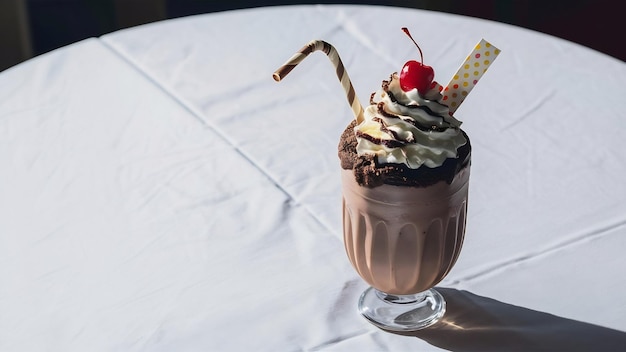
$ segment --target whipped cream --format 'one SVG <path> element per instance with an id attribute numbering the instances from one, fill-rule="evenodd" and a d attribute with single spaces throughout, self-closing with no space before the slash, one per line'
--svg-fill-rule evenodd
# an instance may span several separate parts
<path id="1" fill-rule="evenodd" d="M 404 93 L 400 86 L 398 74 L 394 73 L 390 76 L 390 81 L 384 81 L 380 90 L 372 94 L 369 105 L 364 112 L 364 121 L 355 127 L 357 142 L 356 150 L 359 156 L 370 154 L 376 155 L 378 162 L 383 164 L 388 163 L 403 164 L 412 169 L 417 169 L 423 165 L 430 168 L 435 168 L 441 166 L 447 158 L 457 158 L 457 149 L 467 143 L 466 139 L 460 129 L 461 122 L 450 116 L 448 107 L 441 103 L 442 95 L 437 89 L 431 89 L 422 97 L 416 89 Z"/>

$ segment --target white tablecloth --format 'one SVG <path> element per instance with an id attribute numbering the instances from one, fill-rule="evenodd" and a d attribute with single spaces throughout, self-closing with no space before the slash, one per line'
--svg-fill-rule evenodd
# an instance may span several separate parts
<path id="1" fill-rule="evenodd" d="M 453 351 L 570 350 L 617 350 L 626 346 L 626 258 L 626 181 L 625 62 L 557 38 L 499 23 L 427 11 L 373 6 L 297 6 L 260 8 L 195 16 L 146 25 L 79 42 L 32 59 L 0 74 L 0 351 Z M 362 102 L 408 60 L 419 57 L 416 48 L 399 29 L 409 27 L 440 82 L 445 84 L 477 41 L 484 37 L 503 51 L 456 114 L 473 141 L 473 159 L 466 241 L 458 263 L 439 287 L 449 303 L 444 321 L 411 337 L 385 332 L 367 323 L 356 311 L 356 301 L 366 285 L 348 263 L 341 236 L 339 163 L 336 153 L 337 140 L 352 115 L 331 65 L 322 53 L 313 53 L 280 84 L 273 81 L 270 74 L 310 39 L 325 39 L 338 49 Z"/>

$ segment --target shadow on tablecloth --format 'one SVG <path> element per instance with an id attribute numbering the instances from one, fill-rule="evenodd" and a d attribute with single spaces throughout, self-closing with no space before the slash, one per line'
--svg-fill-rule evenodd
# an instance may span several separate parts
<path id="1" fill-rule="evenodd" d="M 429 328 L 408 334 L 419 338 L 437 347 L 452 351 L 479 351 L 483 352 L 502 351 L 626 351 L 626 333 L 620 331 L 569 319 L 501 302 L 490 298 L 479 296 L 469 292 L 443 288 L 436 288 L 445 297 L 447 304 L 447 311 L 443 319 Z"/>

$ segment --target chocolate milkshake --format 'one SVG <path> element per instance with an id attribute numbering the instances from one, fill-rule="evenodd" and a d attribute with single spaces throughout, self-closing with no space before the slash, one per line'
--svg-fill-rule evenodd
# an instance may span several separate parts
<path id="1" fill-rule="evenodd" d="M 437 322 L 445 313 L 445 300 L 433 287 L 445 277 L 457 260 L 464 240 L 471 155 L 470 140 L 453 114 L 501 51 L 483 39 L 477 44 L 445 88 L 435 81 L 433 68 L 424 64 L 423 53 L 406 28 L 402 28 L 419 50 L 421 62 L 411 60 L 405 63 L 400 74 L 394 73 L 382 83 L 381 89 L 371 95 L 369 105 L 363 110 L 342 62 L 333 46 L 321 40 L 313 40 L 303 47 L 272 75 L 278 82 L 314 51 L 325 52 L 332 63 L 355 118 L 342 133 L 339 145 L 343 202 L 343 230 L 346 253 L 355 270 L 371 286 L 360 297 L 358 306 L 361 314 L 372 323 L 384 329 L 396 331 L 410 331 L 424 328 Z"/>
<path id="2" fill-rule="evenodd" d="M 339 155 L 342 167 L 344 242 L 349 259 L 362 278 L 373 287 L 385 293 L 400 295 L 414 294 L 431 288 L 444 278 L 458 257 L 464 237 L 471 149 L 468 136 L 460 129 L 460 123 L 449 115 L 447 106 L 439 102 L 441 95 L 436 89 L 428 90 L 424 97 L 416 90 L 406 92 L 401 89 L 398 74 L 393 74 L 371 98 L 370 104 L 365 110 L 365 121 L 359 124 L 352 122 L 342 134 L 339 146 Z"/>

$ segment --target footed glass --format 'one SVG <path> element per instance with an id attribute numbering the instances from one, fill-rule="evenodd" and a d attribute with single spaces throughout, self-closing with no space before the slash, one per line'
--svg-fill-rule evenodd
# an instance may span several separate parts
<path id="1" fill-rule="evenodd" d="M 422 329 L 435 323 L 444 315 L 446 307 L 444 298 L 433 287 L 439 283 L 453 267 L 460 253 L 465 232 L 469 174 L 469 166 L 459 172 L 450 184 L 443 181 L 427 187 L 415 187 L 384 185 L 372 188 L 360 186 L 355 180 L 351 170 L 342 170 L 343 216 L 344 243 L 348 258 L 359 275 L 371 286 L 361 296 L 358 303 L 359 312 L 371 323 L 383 329 L 395 331 L 410 331 Z"/>

